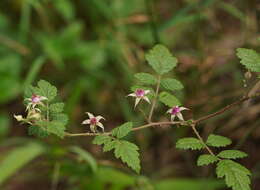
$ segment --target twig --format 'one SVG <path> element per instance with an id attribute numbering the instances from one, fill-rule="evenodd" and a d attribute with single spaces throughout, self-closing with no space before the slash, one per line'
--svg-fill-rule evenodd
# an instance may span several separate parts
<path id="1" fill-rule="evenodd" d="M 152 117 L 156 103 L 157 98 L 159 91 L 161 79 L 161 77 L 159 74 L 158 79 L 156 89 L 155 97 L 154 97 L 151 108 L 148 119 L 149 124 L 150 123 L 152 119 Z"/>

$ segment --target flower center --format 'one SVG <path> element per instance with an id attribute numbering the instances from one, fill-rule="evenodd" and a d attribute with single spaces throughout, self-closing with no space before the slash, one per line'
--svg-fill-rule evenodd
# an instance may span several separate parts
<path id="1" fill-rule="evenodd" d="M 135 92 L 136 96 L 139 97 L 143 97 L 145 95 L 145 91 L 142 89 L 137 89 Z"/>
<path id="2" fill-rule="evenodd" d="M 180 112 L 180 108 L 177 106 L 173 108 L 172 109 L 171 114 L 174 115 Z"/>
<path id="3" fill-rule="evenodd" d="M 32 103 L 36 103 L 40 102 L 40 97 L 34 94 L 33 94 L 31 98 Z"/>
<path id="4" fill-rule="evenodd" d="M 96 125 L 97 121 L 97 119 L 95 117 L 90 119 L 90 124 L 92 125 Z"/>

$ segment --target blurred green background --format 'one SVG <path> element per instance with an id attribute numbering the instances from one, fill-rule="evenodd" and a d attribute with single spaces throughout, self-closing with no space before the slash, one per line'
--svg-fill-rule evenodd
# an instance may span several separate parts
<path id="1" fill-rule="evenodd" d="M 142 116 L 133 111 L 133 101 L 124 98 L 130 91 L 130 87 L 133 83 L 133 73 L 144 71 L 151 72 L 144 59 L 144 53 L 157 43 L 165 44 L 179 60 L 179 64 L 173 75 L 183 82 L 185 90 L 177 95 L 186 107 L 192 108 L 192 112 L 186 113 L 185 118 L 198 117 L 214 111 L 242 96 L 255 82 L 255 77 L 245 82 L 244 75 L 245 71 L 234 54 L 237 47 L 246 47 L 260 50 L 259 30 L 260 4 L 257 0 L 246 1 L 242 0 L 118 0 L 0 0 L 0 189 L 7 190 L 59 190 L 123 190 L 127 189 L 148 190 L 210 190 L 225 189 L 223 182 L 215 179 L 213 167 L 196 167 L 197 152 L 175 150 L 175 143 L 178 138 L 193 135 L 190 130 L 183 128 L 174 129 L 166 128 L 139 131 L 128 138 L 137 143 L 141 149 L 142 171 L 139 177 L 113 157 L 112 153 L 102 153 L 100 147 L 91 144 L 91 138 L 75 137 L 62 140 L 52 137 L 45 139 L 37 139 L 27 135 L 27 129 L 13 120 L 13 114 L 24 113 L 24 107 L 22 103 L 23 89 L 41 79 L 47 80 L 58 87 L 61 98 L 66 104 L 65 108 L 70 117 L 70 122 L 67 130 L 71 132 L 83 132 L 89 129 L 80 125 L 81 121 L 86 118 L 85 111 L 103 115 L 106 119 L 106 131 L 125 121 L 143 122 Z M 260 155 L 258 151 L 260 143 L 259 115 L 260 102 L 254 102 L 253 106 L 243 105 L 234 112 L 228 112 L 201 125 L 200 131 L 204 138 L 212 132 L 232 138 L 234 147 L 242 149 L 251 156 L 241 162 L 253 172 L 252 181 L 252 190 L 260 189 Z M 166 120 L 165 107 L 159 105 L 156 120 Z"/>

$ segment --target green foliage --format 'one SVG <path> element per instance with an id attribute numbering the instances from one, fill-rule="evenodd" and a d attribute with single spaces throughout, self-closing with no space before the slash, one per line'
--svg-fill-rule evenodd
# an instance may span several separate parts
<path id="1" fill-rule="evenodd" d="M 218 158 L 217 157 L 210 154 L 202 154 L 204 155 L 200 155 L 197 161 L 197 165 L 199 166 L 208 165 L 218 161 Z"/>
<path id="2" fill-rule="evenodd" d="M 47 131 L 50 133 L 57 135 L 58 137 L 63 138 L 65 134 L 65 129 L 66 129 L 64 124 L 62 122 L 56 121 L 52 121 L 50 122 L 49 122 L 45 124 L 46 126 Z"/>
<path id="3" fill-rule="evenodd" d="M 250 190 L 250 180 L 249 175 L 251 175 L 250 171 L 243 166 L 233 161 L 229 160 L 222 160 L 218 162 L 216 170 L 217 177 L 221 178 L 225 177 L 225 181 L 228 187 L 232 187 L 233 190 Z"/>
<path id="4" fill-rule="evenodd" d="M 155 85 L 157 80 L 154 76 L 148 73 L 138 73 L 134 75 L 136 79 L 137 78 L 142 84 L 149 85 Z"/>
<path id="5" fill-rule="evenodd" d="M 131 168 L 138 173 L 139 173 L 141 168 L 140 165 L 139 153 L 138 152 L 139 148 L 134 144 L 124 140 L 120 141 L 116 141 L 118 142 L 115 147 L 115 154 L 116 158 L 121 158 L 121 160 L 125 163 Z"/>
<path id="6" fill-rule="evenodd" d="M 207 145 L 215 147 L 224 147 L 231 144 L 233 142 L 228 138 L 223 136 L 211 134 L 208 138 L 206 142 Z"/>
<path id="7" fill-rule="evenodd" d="M 30 135 L 34 135 L 40 138 L 45 138 L 49 136 L 49 134 L 47 130 L 43 127 L 37 126 L 29 126 L 28 130 L 28 134 Z"/>
<path id="8" fill-rule="evenodd" d="M 27 164 L 32 160 L 40 155 L 45 152 L 45 148 L 41 145 L 37 143 L 33 142 L 31 142 L 23 146 L 15 148 L 9 152 L 4 156 L 3 157 L 0 163 L 0 184 L 2 184 L 5 180 L 9 178 L 13 175 L 20 169 Z"/>
<path id="9" fill-rule="evenodd" d="M 34 89 L 36 94 L 39 95 L 43 96 L 48 98 L 48 101 L 52 101 L 57 95 L 57 88 L 46 81 L 42 80 L 41 80 L 37 83 L 38 85 L 39 86 Z"/>
<path id="10" fill-rule="evenodd" d="M 64 103 L 55 103 L 51 104 L 49 108 L 52 113 L 59 113 L 63 112 L 64 108 Z"/>
<path id="11" fill-rule="evenodd" d="M 180 90 L 184 88 L 184 87 L 181 82 L 175 79 L 169 78 L 165 78 L 167 79 L 163 79 L 161 82 L 162 86 L 166 89 L 171 91 Z"/>
<path id="12" fill-rule="evenodd" d="M 164 46 L 159 44 L 159 45 L 154 46 L 153 49 L 150 50 L 149 53 L 147 53 L 145 57 L 149 64 L 157 73 L 161 75 L 166 73 L 172 70 L 177 64 L 177 59 L 171 55 L 171 54 L 168 49 Z"/>
<path id="13" fill-rule="evenodd" d="M 78 159 L 84 161 L 88 163 L 91 168 L 93 172 L 97 172 L 98 167 L 97 164 L 96 160 L 93 157 L 90 153 L 80 147 L 76 146 L 72 146 L 71 148 L 70 146 L 70 150 L 78 155 Z"/>
<path id="14" fill-rule="evenodd" d="M 222 158 L 229 159 L 235 159 L 247 157 L 247 154 L 244 152 L 237 150 L 223 150 L 225 151 L 221 151 L 217 156 Z"/>
<path id="15" fill-rule="evenodd" d="M 249 70 L 253 72 L 260 72 L 260 55 L 255 51 L 250 49 L 242 48 L 238 48 L 237 51 L 237 56 L 242 60 L 239 62 L 243 65 Z"/>
<path id="16" fill-rule="evenodd" d="M 117 159 L 118 158 L 119 158 L 131 168 L 138 173 L 140 172 L 140 163 L 139 154 L 138 152 L 139 148 L 134 144 L 130 142 L 123 140 L 113 138 L 107 135 L 98 135 L 100 136 L 96 136 L 93 141 L 93 144 L 101 145 L 103 144 L 104 145 L 103 150 L 105 152 L 110 151 L 114 149 L 114 153 Z M 115 134 L 121 138 L 123 133 L 119 132 L 121 133 L 116 132 Z M 131 125 L 127 123 L 119 127 L 127 127 L 127 125 Z"/>
<path id="17" fill-rule="evenodd" d="M 131 131 L 133 124 L 132 122 L 129 122 L 125 123 L 118 127 L 113 129 L 112 131 L 112 135 L 118 138 L 123 138 L 125 136 Z"/>
<path id="18" fill-rule="evenodd" d="M 159 95 L 159 100 L 164 104 L 170 107 L 177 106 L 177 105 L 181 105 L 180 101 L 174 96 L 167 92 L 161 92 Z"/>
<path id="19" fill-rule="evenodd" d="M 182 138 L 178 140 L 176 144 L 176 148 L 183 149 L 199 150 L 205 147 L 203 143 L 201 143 L 198 139 L 191 137 L 187 137 L 189 138 Z"/>

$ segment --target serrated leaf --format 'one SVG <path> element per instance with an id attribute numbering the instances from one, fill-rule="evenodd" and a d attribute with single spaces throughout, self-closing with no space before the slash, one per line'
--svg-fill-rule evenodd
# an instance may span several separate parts
<path id="1" fill-rule="evenodd" d="M 142 83 L 146 85 L 155 85 L 157 83 L 157 79 L 152 75 L 148 73 L 138 73 L 134 75 L 135 77 L 136 78 Z"/>
<path id="2" fill-rule="evenodd" d="M 138 151 L 140 149 L 134 144 L 124 140 L 119 140 L 115 141 L 117 142 L 115 147 L 115 151 L 114 151 L 116 158 L 119 158 L 131 168 L 138 173 L 140 172 L 140 162 L 139 155 Z"/>
<path id="3" fill-rule="evenodd" d="M 112 135 L 118 138 L 122 138 L 128 134 L 132 129 L 133 124 L 132 122 L 129 122 L 125 123 L 118 127 L 113 129 L 112 131 Z"/>
<path id="4" fill-rule="evenodd" d="M 113 140 L 113 138 L 107 135 L 98 135 L 100 136 L 96 136 L 93 140 L 92 143 L 98 145 L 106 144 L 111 141 Z"/>
<path id="5" fill-rule="evenodd" d="M 207 145 L 215 147 L 224 147 L 231 144 L 233 142 L 228 138 L 223 136 L 211 134 L 208 138 L 206 142 Z"/>
<path id="6" fill-rule="evenodd" d="M 227 159 L 235 159 L 247 157 L 248 155 L 244 152 L 237 150 L 225 150 L 221 152 L 216 156 Z"/>
<path id="7" fill-rule="evenodd" d="M 177 105 L 181 105 L 180 101 L 174 96 L 167 92 L 161 92 L 159 96 L 159 100 L 166 105 L 170 107 L 177 106 Z"/>
<path id="8" fill-rule="evenodd" d="M 48 131 L 44 128 L 39 126 L 29 126 L 28 130 L 28 134 L 31 135 L 37 136 L 37 137 L 41 138 L 45 138 L 49 136 L 49 135 Z"/>
<path id="9" fill-rule="evenodd" d="M 46 123 L 46 127 L 48 128 L 46 128 L 48 132 L 56 135 L 61 138 L 63 138 L 65 134 L 65 129 L 66 129 L 62 122 L 56 121 L 53 121 Z"/>
<path id="10" fill-rule="evenodd" d="M 146 55 L 145 57 L 149 64 L 157 73 L 161 75 L 166 73 L 172 70 L 177 64 L 177 59 L 174 57 L 172 55 L 166 47 L 162 45 L 158 44 L 159 45 L 154 46 Z"/>
<path id="11" fill-rule="evenodd" d="M 260 55 L 255 51 L 250 49 L 242 48 L 238 48 L 237 51 L 237 56 L 241 59 L 240 62 L 243 65 L 249 70 L 253 72 L 260 72 Z"/>
<path id="12" fill-rule="evenodd" d="M 251 189 L 249 185 L 250 185 L 250 180 L 249 175 L 251 175 L 250 171 L 248 169 L 241 165 L 231 160 L 222 160 L 218 162 L 216 170 L 217 177 L 220 178 L 225 177 L 225 181 L 228 187 L 232 187 L 233 190 L 249 190 Z"/>
<path id="13" fill-rule="evenodd" d="M 51 115 L 52 116 L 52 120 L 55 121 L 61 122 L 64 126 L 67 125 L 68 121 L 68 116 L 66 114 L 62 113 L 57 113 L 59 114 L 56 113 Z"/>
<path id="14" fill-rule="evenodd" d="M 184 149 L 187 150 L 185 149 L 199 150 L 203 148 L 204 148 L 204 144 L 202 143 L 197 139 L 192 137 L 187 137 L 189 138 L 182 138 L 178 140 L 176 144 L 176 148 L 183 149 Z"/>
<path id="15" fill-rule="evenodd" d="M 40 80 L 37 84 L 38 84 L 37 93 L 37 95 L 40 95 L 48 98 L 48 101 L 51 101 L 56 97 L 57 93 L 57 89 L 56 87 L 52 85 L 48 82 L 44 80 Z"/>
<path id="16" fill-rule="evenodd" d="M 32 96 L 35 92 L 35 90 L 33 86 L 29 85 L 29 86 L 25 88 L 24 95 L 24 99 L 29 98 L 33 97 Z"/>
<path id="17" fill-rule="evenodd" d="M 169 78 L 165 78 L 167 79 L 163 79 L 161 82 L 162 85 L 165 89 L 173 91 L 178 90 L 180 90 L 184 88 L 184 87 L 181 82 L 175 79 Z"/>
<path id="18" fill-rule="evenodd" d="M 104 144 L 103 151 L 106 152 L 110 151 L 116 147 L 117 141 L 113 140 L 108 142 L 107 142 Z"/>
<path id="19" fill-rule="evenodd" d="M 59 113 L 63 112 L 64 107 L 64 103 L 54 103 L 52 104 L 51 104 L 49 108 L 51 112 L 55 113 Z"/>
<path id="20" fill-rule="evenodd" d="M 197 165 L 200 166 L 211 164 L 218 161 L 218 158 L 215 156 L 208 154 L 202 154 L 204 155 L 200 155 L 197 161 Z"/>

